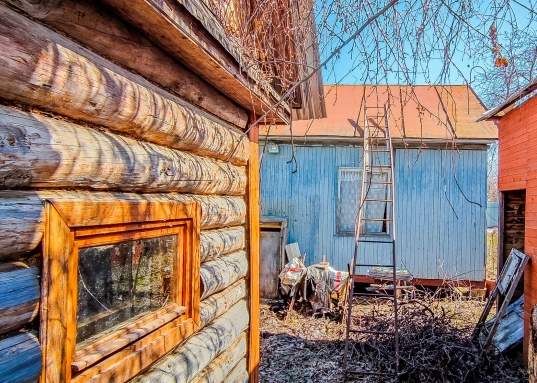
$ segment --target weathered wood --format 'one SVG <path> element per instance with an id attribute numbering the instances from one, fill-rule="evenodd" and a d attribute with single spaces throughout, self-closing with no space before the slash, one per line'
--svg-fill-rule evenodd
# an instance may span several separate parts
<path id="1" fill-rule="evenodd" d="M 240 251 L 217 259 L 213 261 L 207 262 L 201 265 L 200 273 L 201 285 L 201 294 L 200 298 L 203 299 L 215 293 L 224 289 L 247 274 L 248 270 L 248 262 L 245 251 Z"/>
<path id="2" fill-rule="evenodd" d="M 76 339 L 76 307 L 78 287 L 78 253 L 75 248 L 74 239 L 74 234 L 66 224 L 53 206 L 48 201 L 45 205 L 45 234 L 43 244 L 43 276 L 41 296 L 40 325 L 40 339 L 42 343 L 44 367 L 41 376 L 41 381 L 49 383 L 59 383 L 71 381 L 71 368 L 70 364 L 75 351 Z"/>
<path id="3" fill-rule="evenodd" d="M 243 358 L 233 369 L 230 373 L 225 379 L 225 383 L 248 383 L 249 381 L 249 376 L 248 372 L 246 368 L 247 364 L 246 358 Z"/>
<path id="4" fill-rule="evenodd" d="M 232 160 L 238 163 L 245 163 L 248 157 L 247 140 L 241 140 L 240 134 L 202 113 L 175 96 L 160 89 L 141 77 L 133 74 L 83 48 L 46 28 L 0 5 L 0 37 L 0 89 L 3 98 L 28 103 L 76 119 L 104 126 L 148 141 L 221 159 L 228 160 L 236 145 L 240 142 Z"/>
<path id="5" fill-rule="evenodd" d="M 41 373 L 42 367 L 42 356 L 39 342 L 36 336 L 31 333 L 23 333 L 0 341 L 0 379 L 2 382 L 23 383 L 37 382 Z"/>
<path id="6" fill-rule="evenodd" d="M 117 17 L 112 12 L 104 10 L 102 5 L 98 5 L 94 2 L 67 0 L 59 1 L 41 0 L 36 1 L 22 0 L 6 0 L 11 4 L 60 32 L 70 37 L 104 57 L 135 73 L 139 74 L 182 98 L 239 127 L 244 128 L 247 121 L 247 116 L 246 112 L 220 93 L 194 73 L 173 59 L 140 33 Z"/>
<path id="7" fill-rule="evenodd" d="M 3 165 L 0 171 L 0 187 L 7 188 L 41 187 L 111 189 L 127 191 L 192 192 L 206 194 L 226 194 L 237 195 L 243 193 L 246 185 L 246 168 L 149 143 L 144 143 L 128 138 L 27 112 L 23 112 L 9 107 L 0 106 L 0 155 Z"/>
<path id="8" fill-rule="evenodd" d="M 247 337 L 245 333 L 244 333 L 236 339 L 228 348 L 217 357 L 202 371 L 190 383 L 217 383 L 226 382 L 225 378 L 231 372 L 241 359 L 245 359 L 244 357 L 246 353 Z"/>
<path id="9" fill-rule="evenodd" d="M 248 110 L 253 110 L 259 115 L 272 104 L 271 98 L 278 99 L 277 95 L 270 85 L 260 78 L 253 80 L 256 75 L 253 70 L 248 70 L 250 76 L 245 75 L 245 68 L 241 68 L 237 60 L 221 48 L 220 44 L 202 28 L 198 27 L 200 22 L 175 0 L 103 0 L 116 10 L 120 16 L 132 24 L 139 27 L 154 41 L 171 55 L 178 59 L 208 82 Z M 287 123 L 290 116 L 290 109 L 287 103 L 283 103 L 276 113 L 269 114 L 269 119 L 275 119 Z"/>
<path id="10" fill-rule="evenodd" d="M 39 304 L 39 269 L 36 267 L 23 267 L 19 266 L 14 269 L 8 271 L 0 272 L 0 334 L 20 328 L 25 324 L 34 319 L 38 312 Z"/>
<path id="11" fill-rule="evenodd" d="M 221 256 L 244 248 L 245 244 L 245 231 L 244 227 L 234 227 L 230 228 L 216 230 L 206 231 L 201 233 L 200 241 L 201 249 L 201 262 L 209 261 Z"/>
<path id="12" fill-rule="evenodd" d="M 244 279 L 242 279 L 220 292 L 212 295 L 205 299 L 200 304 L 200 326 L 204 327 L 224 313 L 240 300 L 246 297 L 246 283 Z"/>
<path id="13" fill-rule="evenodd" d="M 51 191 L 0 191 L 0 250 L 0 259 L 12 259 L 35 249 L 41 240 L 44 228 L 44 213 L 42 201 L 48 199 L 90 201 L 171 201 L 186 202 L 195 201 L 201 204 L 201 222 L 202 228 L 207 228 L 238 225 L 245 223 L 246 207 L 244 200 L 239 197 L 211 196 L 190 195 L 173 193 L 163 194 L 133 194 L 129 193 L 85 192 Z"/>
<path id="14" fill-rule="evenodd" d="M 154 383 L 182 382 L 186 383 L 190 382 L 218 355 L 228 348 L 232 343 L 247 327 L 249 318 L 247 305 L 244 301 L 240 301 L 227 312 L 210 325 L 193 335 L 166 357 L 157 363 L 146 372 L 132 380 L 133 383 L 147 382 Z"/>
<path id="15" fill-rule="evenodd" d="M 72 383 L 81 383 L 88 382 L 95 383 L 126 382 L 137 375 L 167 353 L 171 351 L 179 344 L 193 334 L 196 328 L 192 320 L 189 319 L 178 324 L 174 322 L 172 328 L 166 325 L 145 337 L 114 354 L 96 365 L 84 371 L 71 380 Z"/>

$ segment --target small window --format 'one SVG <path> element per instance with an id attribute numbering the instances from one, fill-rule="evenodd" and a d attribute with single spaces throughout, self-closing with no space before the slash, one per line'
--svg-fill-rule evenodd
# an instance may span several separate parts
<path id="1" fill-rule="evenodd" d="M 45 364 L 43 382 L 82 382 L 92 379 L 100 382 L 115 381 L 127 381 L 172 349 L 192 333 L 199 323 L 199 230 L 200 208 L 198 203 L 156 202 L 104 202 L 92 203 L 84 202 L 52 202 L 46 204 L 47 220 L 44 243 L 43 302 L 41 313 L 44 323 L 42 334 Z"/>
<path id="2" fill-rule="evenodd" d="M 354 235 L 355 231 L 355 223 L 360 204 L 361 187 L 362 179 L 362 168 L 339 167 L 338 182 L 337 233 L 341 235 Z M 388 204 L 384 201 L 388 199 L 388 185 L 380 183 L 389 181 L 388 180 L 388 173 L 379 171 L 372 174 L 372 181 L 378 183 L 366 184 L 367 199 L 376 200 L 380 200 L 380 202 L 372 201 L 365 202 L 363 207 L 366 211 L 366 217 L 378 219 L 380 221 L 362 221 L 362 232 L 368 235 L 384 235 L 388 234 L 388 226 L 385 220 L 389 218 Z"/>

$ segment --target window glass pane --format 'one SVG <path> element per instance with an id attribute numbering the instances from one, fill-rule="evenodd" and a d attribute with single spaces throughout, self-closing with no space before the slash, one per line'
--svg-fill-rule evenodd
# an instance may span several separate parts
<path id="1" fill-rule="evenodd" d="M 77 343 L 93 340 L 95 335 L 102 335 L 149 312 L 171 303 L 171 281 L 177 249 L 177 235 L 171 235 L 162 237 L 127 241 L 115 244 L 79 249 L 78 281 L 77 336 Z"/>
<path id="2" fill-rule="evenodd" d="M 354 226 L 356 217 L 360 203 L 361 185 L 361 176 L 362 172 L 360 168 L 340 169 L 339 176 L 339 194 L 338 217 L 338 233 L 354 233 Z M 367 201 L 364 206 L 368 218 L 384 219 L 388 218 L 387 206 L 387 202 L 379 202 Z M 382 184 L 366 184 L 367 199 L 382 200 L 388 199 L 388 185 Z M 387 221 L 362 221 L 362 233 L 366 233 L 371 234 L 376 234 L 387 233 Z M 388 181 L 388 172 L 379 172 L 372 175 L 372 182 L 384 182 Z"/>
<path id="3" fill-rule="evenodd" d="M 354 233 L 354 225 L 360 201 L 361 177 L 361 171 L 353 169 L 341 169 L 339 175 L 340 175 L 339 184 L 339 196 L 338 227 L 340 233 Z"/>

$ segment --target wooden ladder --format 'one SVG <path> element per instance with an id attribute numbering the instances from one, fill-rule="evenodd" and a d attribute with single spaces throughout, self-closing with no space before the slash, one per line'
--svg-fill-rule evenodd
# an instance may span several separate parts
<path id="1" fill-rule="evenodd" d="M 389 127 L 388 104 L 383 106 L 365 107 L 364 142 L 360 200 L 355 223 L 355 243 L 354 254 L 350 269 L 351 273 L 346 320 L 346 330 L 344 364 L 345 374 L 380 375 L 391 375 L 398 376 L 399 368 L 399 326 L 398 319 L 397 283 L 398 279 L 395 241 L 396 237 L 395 222 L 395 195 L 393 161 L 394 153 Z M 363 370 L 348 370 L 350 334 L 392 335 L 395 343 L 395 353 L 394 358 L 395 372 L 374 372 Z M 374 331 L 373 330 L 354 328 L 354 319 L 359 319 L 359 315 L 353 315 L 353 297 L 359 296 L 382 297 L 393 300 L 394 324 L 393 331 Z M 356 272 L 358 267 L 368 267 L 388 271 L 389 279 L 392 283 L 392 293 L 354 293 L 354 283 Z M 359 246 L 363 243 L 376 243 L 382 246 L 391 246 L 391 264 L 378 264 L 372 263 L 366 259 L 359 259 Z M 368 231 L 368 223 L 382 224 L 382 231 L 387 234 L 381 237 L 373 235 Z M 370 207 L 376 204 L 384 204 L 384 217 L 372 216 Z M 371 189 L 380 187 L 385 197 L 380 198 L 371 195 Z"/>

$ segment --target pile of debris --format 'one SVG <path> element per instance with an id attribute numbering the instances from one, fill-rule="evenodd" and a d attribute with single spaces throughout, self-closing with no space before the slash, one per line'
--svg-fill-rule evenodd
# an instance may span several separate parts
<path id="1" fill-rule="evenodd" d="M 434 296 L 427 296 L 406 302 L 400 306 L 400 382 L 514 382 L 527 382 L 525 367 L 513 356 L 498 354 L 481 354 L 479 348 L 471 339 L 472 331 L 485 302 L 440 298 Z M 345 325 L 326 318 L 317 318 L 301 315 L 299 306 L 287 322 L 281 312 L 272 312 L 268 306 L 262 309 L 262 356 L 260 368 L 261 382 L 297 382 L 312 383 L 328 381 L 344 381 L 345 377 L 342 367 L 344 347 Z M 361 335 L 353 339 L 350 370 L 395 371 L 393 338 Z M 387 314 L 391 308 L 391 302 L 370 299 L 359 302 L 353 308 L 360 312 L 364 324 L 372 330 L 385 331 L 393 327 L 393 316 Z M 391 376 L 348 376 L 347 381 L 380 383 L 395 381 Z M 302 309 L 307 310 L 307 304 L 302 304 Z"/>

